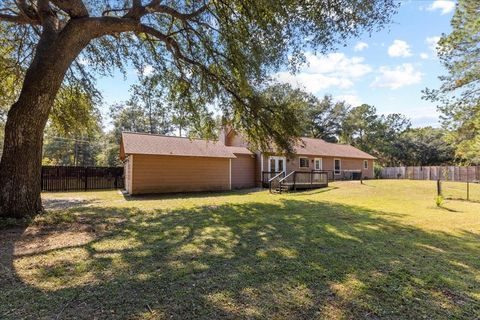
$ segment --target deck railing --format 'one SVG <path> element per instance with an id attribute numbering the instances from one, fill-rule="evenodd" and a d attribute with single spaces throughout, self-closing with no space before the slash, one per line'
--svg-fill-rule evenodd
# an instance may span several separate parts
<path id="1" fill-rule="evenodd" d="M 268 186 L 269 182 L 270 178 L 271 179 L 280 173 L 284 173 L 284 171 L 262 171 L 262 185 L 264 186 Z"/>
<path id="2" fill-rule="evenodd" d="M 284 177 L 279 179 L 274 179 L 273 183 L 270 183 L 270 191 L 276 191 L 280 192 L 286 190 L 301 188 L 309 188 L 324 187 L 328 186 L 328 172 L 322 171 L 313 170 L 308 172 L 304 171 L 294 171 L 290 173 Z"/>
<path id="3" fill-rule="evenodd" d="M 328 176 L 328 180 L 330 181 L 345 180 L 361 180 L 362 178 L 362 171 L 360 170 L 341 170 L 337 171 L 333 170 L 320 170 L 321 172 L 325 172 Z"/>
<path id="4" fill-rule="evenodd" d="M 272 192 L 272 190 L 276 190 L 280 185 L 280 181 L 284 178 L 285 174 L 285 172 L 284 171 L 280 172 L 267 181 L 269 182 L 268 183 L 270 192 Z"/>

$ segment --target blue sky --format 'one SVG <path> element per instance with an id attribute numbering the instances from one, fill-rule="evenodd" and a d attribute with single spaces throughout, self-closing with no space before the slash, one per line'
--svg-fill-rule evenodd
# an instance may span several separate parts
<path id="1" fill-rule="evenodd" d="M 375 106 L 380 114 L 402 113 L 411 119 L 414 126 L 439 125 L 436 104 L 421 99 L 422 95 L 421 91 L 426 87 L 435 88 L 439 86 L 438 76 L 445 73 L 436 56 L 435 44 L 441 34 L 450 32 L 450 22 L 454 9 L 454 0 L 418 1 L 404 1 L 390 24 L 385 29 L 370 36 L 366 35 L 348 42 L 346 46 L 324 56 L 316 56 L 306 51 L 308 64 L 298 73 L 293 75 L 283 71 L 275 75 L 277 79 L 305 89 L 320 97 L 326 94 L 332 94 L 337 100 L 345 100 L 353 105 L 367 103 Z M 112 77 L 99 79 L 98 84 L 104 98 L 106 106 L 128 99 L 130 85 L 136 81 L 136 72 L 130 71 L 125 79 L 122 75 L 117 73 Z M 104 115 L 109 107 L 103 107 Z"/>

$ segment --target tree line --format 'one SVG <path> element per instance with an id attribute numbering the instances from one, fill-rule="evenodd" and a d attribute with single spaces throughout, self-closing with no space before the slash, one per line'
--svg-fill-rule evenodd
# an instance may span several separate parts
<path id="1" fill-rule="evenodd" d="M 280 105 L 289 104 L 289 109 L 293 108 L 301 115 L 299 124 L 300 136 L 319 138 L 328 142 L 350 144 L 377 157 L 377 164 L 384 166 L 412 165 L 436 165 L 459 162 L 455 154 L 455 148 L 449 141 L 449 133 L 447 129 L 430 127 L 412 128 L 410 120 L 401 114 L 380 115 L 374 106 L 366 104 L 351 106 L 344 101 L 337 101 L 330 95 L 319 98 L 300 89 L 296 89 L 287 84 L 272 84 L 260 92 L 259 96 L 266 101 Z M 43 164 L 66 165 L 116 166 L 121 164 L 119 157 L 119 146 L 122 132 L 126 131 L 170 135 L 180 135 L 201 138 L 217 138 L 205 135 L 202 131 L 203 123 L 198 123 L 187 117 L 187 112 L 177 108 L 178 103 L 169 100 L 159 86 L 154 77 L 143 77 L 138 83 L 132 86 L 130 100 L 110 106 L 111 130 L 102 130 L 102 120 L 98 112 L 88 112 L 89 117 L 77 118 L 73 131 L 58 124 L 58 116 L 53 117 L 46 129 L 43 160 Z M 211 125 L 219 130 L 222 124 L 230 119 L 217 118 Z M 83 103 L 92 103 L 91 99 Z"/>

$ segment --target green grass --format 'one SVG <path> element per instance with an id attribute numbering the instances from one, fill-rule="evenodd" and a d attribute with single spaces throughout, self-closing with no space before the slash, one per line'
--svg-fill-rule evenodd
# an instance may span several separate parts
<path id="1" fill-rule="evenodd" d="M 98 318 L 159 319 L 271 318 L 284 319 L 379 319 L 419 318 L 434 319 L 475 319 L 480 317 L 480 203 L 446 200 L 441 209 L 435 206 L 435 181 L 368 181 L 363 185 L 354 182 L 334 183 L 327 189 L 271 196 L 267 191 L 251 191 L 204 194 L 125 198 L 117 192 L 59 193 L 44 194 L 44 202 L 51 208 L 48 213 L 35 219 L 29 227 L 3 230 L 0 237 L 0 319 Z"/>

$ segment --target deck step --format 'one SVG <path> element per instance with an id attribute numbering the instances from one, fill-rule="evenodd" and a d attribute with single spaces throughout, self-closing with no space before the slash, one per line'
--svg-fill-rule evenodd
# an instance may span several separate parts
<path id="1" fill-rule="evenodd" d="M 282 185 L 280 186 L 279 186 L 275 189 L 276 193 L 280 193 L 288 191 L 291 189 L 290 186 L 286 185 Z"/>

